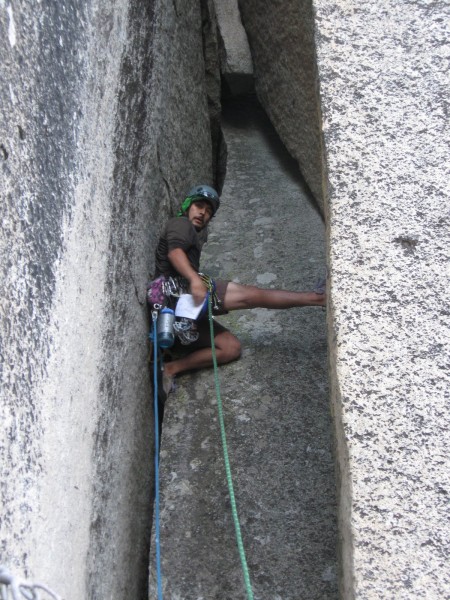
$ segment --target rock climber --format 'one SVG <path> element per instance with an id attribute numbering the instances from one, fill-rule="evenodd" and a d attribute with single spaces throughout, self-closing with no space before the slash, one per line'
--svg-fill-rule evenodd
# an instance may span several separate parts
<path id="1" fill-rule="evenodd" d="M 324 284 L 313 291 L 301 292 L 261 288 L 218 279 L 214 280 L 200 273 L 200 259 L 202 247 L 206 241 L 208 225 L 220 206 L 219 194 L 209 185 L 198 185 L 191 189 L 182 204 L 177 216 L 168 221 L 159 240 L 155 254 L 155 280 L 149 285 L 147 296 L 150 306 L 155 303 L 164 304 L 168 297 L 188 293 L 192 294 L 195 303 L 204 304 L 208 289 L 213 289 L 211 296 L 213 315 L 222 315 L 234 310 L 255 308 L 280 309 L 308 306 L 324 306 L 326 302 Z M 162 383 L 166 395 L 172 390 L 175 376 L 186 371 L 213 366 L 208 314 L 204 312 L 196 322 L 186 319 L 176 320 L 175 327 L 177 341 L 175 346 L 177 351 L 184 348 L 184 355 L 164 364 Z M 214 319 L 214 340 L 218 364 L 224 364 L 239 358 L 241 351 L 241 345 L 237 337 Z"/>

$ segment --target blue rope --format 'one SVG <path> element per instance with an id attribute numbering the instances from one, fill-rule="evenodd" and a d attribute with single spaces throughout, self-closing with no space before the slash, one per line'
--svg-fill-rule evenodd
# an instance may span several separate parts
<path id="1" fill-rule="evenodd" d="M 157 582 L 158 600 L 162 600 L 162 580 L 161 569 L 160 546 L 160 520 L 159 522 L 160 512 L 159 485 L 159 425 L 158 402 L 158 347 L 156 322 L 158 313 L 154 313 L 152 317 L 153 321 L 152 332 L 150 336 L 153 342 L 154 352 L 154 418 L 155 456 L 154 460 L 155 470 L 155 537 L 156 559 L 156 568 Z"/>

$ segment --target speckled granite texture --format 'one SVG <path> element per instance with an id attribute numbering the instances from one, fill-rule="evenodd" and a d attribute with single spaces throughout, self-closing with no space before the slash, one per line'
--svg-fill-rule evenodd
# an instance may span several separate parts
<path id="1" fill-rule="evenodd" d="M 323 206 L 324 166 L 321 144 L 321 124 L 314 36 L 314 18 L 311 0 L 238 0 L 243 23 L 248 35 L 253 60 L 256 92 L 260 101 L 287 149 L 298 162 L 302 173 L 322 210 Z"/>
<path id="2" fill-rule="evenodd" d="M 243 27 L 238 6 L 238 0 L 214 0 L 217 21 L 218 25 L 220 44 L 220 65 L 222 75 L 230 91 L 233 95 L 237 95 L 247 93 L 253 89 L 253 66 L 251 54 L 246 32 Z"/>
<path id="3" fill-rule="evenodd" d="M 146 595 L 152 498 L 152 418 L 147 358 L 147 319 L 144 288 L 150 275 L 152 255 L 161 222 L 170 214 L 170 204 L 196 180 L 212 180 L 213 156 L 205 78 L 201 10 L 197 2 L 184 7 L 165 2 L 65 0 L 39 3 L 23 0 L 19 2 L 0 2 L 1 121 L 0 126 L 0 355 L 2 431 L 0 437 L 0 559 L 16 574 L 45 582 L 67 600 L 141 598 Z"/>
<path id="4" fill-rule="evenodd" d="M 450 351 L 449 256 L 450 238 L 449 191 L 448 72 L 450 8 L 448 2 L 419 0 L 353 3 L 342 1 L 314 0 L 314 6 L 323 131 L 328 172 L 327 211 L 331 294 L 329 311 L 332 387 L 341 481 L 340 518 L 343 541 L 343 598 L 450 598 L 449 558 L 450 554 L 450 434 L 449 430 L 450 384 L 449 373 Z"/>

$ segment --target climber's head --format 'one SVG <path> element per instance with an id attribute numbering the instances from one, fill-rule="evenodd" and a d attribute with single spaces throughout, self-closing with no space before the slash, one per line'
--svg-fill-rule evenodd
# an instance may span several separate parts
<path id="1" fill-rule="evenodd" d="M 220 205 L 220 201 L 219 196 L 215 189 L 207 185 L 198 185 L 191 189 L 183 202 L 177 216 L 187 216 L 193 223 L 195 227 L 199 229 L 203 228 L 216 213 Z M 204 224 L 200 225 L 197 219 L 197 224 L 193 222 L 193 218 L 192 215 L 198 211 L 196 209 L 190 210 L 194 203 L 197 207 L 204 206 L 205 208 Z"/>
<path id="2" fill-rule="evenodd" d="M 186 216 L 192 224 L 197 231 L 199 231 L 203 229 L 207 226 L 213 215 L 212 206 L 207 202 L 202 200 L 198 200 L 193 202 L 189 208 Z"/>

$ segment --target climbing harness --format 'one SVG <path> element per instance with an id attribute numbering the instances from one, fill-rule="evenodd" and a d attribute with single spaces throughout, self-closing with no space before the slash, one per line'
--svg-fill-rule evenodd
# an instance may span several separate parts
<path id="1" fill-rule="evenodd" d="M 184 277 L 178 276 L 165 276 L 161 275 L 147 284 L 147 301 L 152 311 L 156 306 L 161 315 L 167 309 L 175 309 L 177 303 L 180 296 L 189 293 L 189 283 Z M 198 340 L 199 334 L 195 320 L 188 318 L 177 316 L 172 325 L 174 334 L 182 345 L 186 346 Z M 208 290 L 211 290 L 214 310 L 220 310 L 220 302 L 216 292 L 216 285 L 213 279 L 208 275 L 203 273 L 199 273 L 200 277 Z M 206 315 L 207 311 L 207 304 L 206 301 L 200 315 Z M 164 347 L 163 345 L 160 339 L 160 347 Z M 160 323 L 158 319 L 158 330 L 160 327 Z"/>
<path id="2" fill-rule="evenodd" d="M 213 362 L 216 393 L 220 428 L 224 458 L 226 475 L 235 530 L 237 544 L 241 562 L 245 586 L 248 600 L 253 600 L 253 593 L 243 544 L 235 497 L 232 480 L 231 470 L 228 453 L 222 403 L 220 391 L 220 384 L 218 374 L 218 369 L 214 339 L 214 334 L 212 310 L 211 293 L 208 291 L 208 315 L 210 327 L 211 345 Z"/>
<path id="3" fill-rule="evenodd" d="M 154 429 L 155 445 L 154 456 L 155 478 L 155 538 L 156 560 L 156 573 L 158 600 L 162 600 L 162 579 L 161 568 L 160 545 L 160 510 L 159 487 L 159 422 L 158 399 L 158 337 L 157 328 L 158 312 L 161 305 L 155 304 L 152 313 L 152 326 L 150 334 L 150 338 L 153 344 L 153 366 L 154 388 Z"/>

